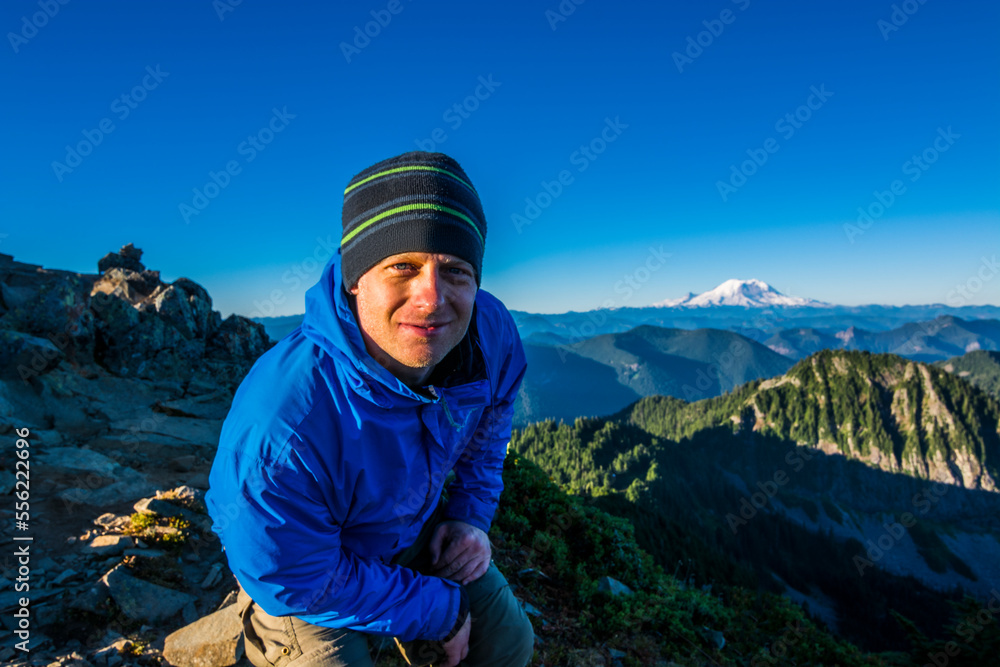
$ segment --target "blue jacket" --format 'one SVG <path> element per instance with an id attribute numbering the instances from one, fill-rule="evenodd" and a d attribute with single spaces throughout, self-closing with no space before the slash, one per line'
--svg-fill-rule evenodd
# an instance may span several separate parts
<path id="1" fill-rule="evenodd" d="M 513 404 L 527 364 L 513 317 L 496 297 L 479 289 L 468 334 L 436 368 L 431 381 L 437 400 L 417 394 L 369 356 L 342 286 L 339 250 L 325 266 L 320 281 L 306 292 L 306 312 L 302 324 L 258 359 L 239 387 L 221 433 L 205 501 L 235 576 L 254 601 L 271 616 L 293 615 L 313 624 L 409 639 L 444 637 L 455 623 L 460 603 L 459 584 L 390 564 L 392 557 L 411 545 L 437 505 L 447 473 L 455 471 L 445 515 L 488 531 L 502 490 L 501 470 L 511 432 Z"/>

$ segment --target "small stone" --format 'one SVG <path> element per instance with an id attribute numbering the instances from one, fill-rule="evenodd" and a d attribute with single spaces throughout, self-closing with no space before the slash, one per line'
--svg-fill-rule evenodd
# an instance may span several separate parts
<path id="1" fill-rule="evenodd" d="M 66 569 L 59 575 L 53 579 L 51 583 L 58 586 L 69 580 L 77 576 L 78 572 L 72 569 Z"/>
<path id="2" fill-rule="evenodd" d="M 221 564 L 217 563 L 212 565 L 201 584 L 201 589 L 208 589 L 216 585 L 222 578 L 221 572 L 222 568 Z"/>
<path id="3" fill-rule="evenodd" d="M 526 614 L 537 617 L 541 617 L 542 613 L 535 607 L 529 603 L 522 601 L 521 604 Z"/>
<path id="4" fill-rule="evenodd" d="M 52 570 L 58 568 L 58 564 L 50 557 L 45 557 L 38 561 L 35 565 L 34 570 L 37 572 Z"/>
<path id="5" fill-rule="evenodd" d="M 622 595 L 632 595 L 633 591 L 625 584 L 609 576 L 603 576 L 598 583 L 598 591 L 607 593 L 613 596 Z"/>
<path id="6" fill-rule="evenodd" d="M 711 646 L 718 650 L 722 650 L 726 643 L 723 633 L 706 627 L 702 627 L 701 632 L 702 636 L 709 644 Z"/>

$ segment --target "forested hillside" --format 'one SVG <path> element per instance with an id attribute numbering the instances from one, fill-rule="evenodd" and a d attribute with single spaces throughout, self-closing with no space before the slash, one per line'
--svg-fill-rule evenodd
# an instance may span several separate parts
<path id="1" fill-rule="evenodd" d="M 557 484 L 597 507 L 632 520 L 639 543 L 665 568 L 696 584 L 786 593 L 802 603 L 834 631 L 869 650 L 907 650 L 914 645 L 907 627 L 938 638 L 947 636 L 952 604 L 963 598 L 956 586 L 982 597 L 1000 581 L 995 567 L 1000 497 L 995 491 L 998 411 L 996 400 L 951 375 L 895 356 L 852 352 L 822 352 L 796 365 L 785 376 L 749 383 L 728 394 L 694 403 L 663 397 L 644 398 L 612 418 L 536 423 L 513 433 L 510 450 L 539 464 Z M 878 548 L 881 532 L 894 539 L 883 554 Z M 902 527 L 906 511 L 920 520 Z"/>
<path id="2" fill-rule="evenodd" d="M 982 389 L 996 398 L 1000 399 L 1000 352 L 983 350 L 975 350 L 959 357 L 954 357 L 945 361 L 934 362 L 935 366 L 966 380 Z"/>

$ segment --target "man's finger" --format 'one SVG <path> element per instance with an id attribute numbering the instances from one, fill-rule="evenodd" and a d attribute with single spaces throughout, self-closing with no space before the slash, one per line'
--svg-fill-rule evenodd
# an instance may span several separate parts
<path id="1" fill-rule="evenodd" d="M 450 542 L 441 557 L 442 567 L 448 567 L 460 559 L 463 563 L 469 560 L 475 555 L 475 551 L 469 549 L 469 545 L 458 542 Z"/>
<path id="2" fill-rule="evenodd" d="M 462 585 L 466 585 L 477 580 L 483 576 L 489 568 L 490 560 L 483 560 L 477 567 L 473 573 L 462 581 Z"/>
<path id="3" fill-rule="evenodd" d="M 488 567 L 489 561 L 480 557 L 476 557 L 469 561 L 460 569 L 454 574 L 446 578 L 465 584 L 479 578 L 485 570 L 484 565 Z"/>

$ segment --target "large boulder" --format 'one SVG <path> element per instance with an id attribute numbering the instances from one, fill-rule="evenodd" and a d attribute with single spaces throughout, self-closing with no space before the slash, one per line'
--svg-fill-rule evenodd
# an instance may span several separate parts
<path id="1" fill-rule="evenodd" d="M 50 271 L 39 267 L 33 271 L 21 268 L 5 271 L 0 266 L 0 296 L 5 307 L 0 318 L 0 328 L 6 329 L 48 339 L 57 345 L 71 361 L 87 362 L 92 350 L 93 328 L 93 316 L 88 306 L 88 294 L 93 278 L 63 271 Z"/>
<path id="2" fill-rule="evenodd" d="M 257 358 L 270 347 L 271 343 L 263 325 L 244 317 L 233 314 L 223 321 L 214 335 L 208 342 L 206 354 L 209 358 L 224 360 L 230 360 L 234 363 L 243 366 L 248 370 Z"/>
<path id="3" fill-rule="evenodd" d="M 146 269 L 140 261 L 143 251 L 134 247 L 133 243 L 129 243 L 121 248 L 117 253 L 108 253 L 103 258 L 98 261 L 98 270 L 102 274 L 113 268 L 119 268 L 140 273 Z"/>
<path id="4" fill-rule="evenodd" d="M 185 278 L 180 278 L 172 284 L 159 289 L 152 295 L 151 300 L 155 307 L 156 312 L 187 339 L 197 338 L 204 339 L 211 335 L 221 322 L 221 316 L 212 310 L 212 302 L 206 290 L 195 282 Z"/>
<path id="5" fill-rule="evenodd" d="M 107 587 L 111 596 L 125 615 L 132 619 L 149 623 L 160 623 L 176 615 L 185 605 L 196 601 L 195 597 L 186 593 L 161 586 L 132 576 L 123 564 L 119 564 L 105 575 L 101 580 Z"/>
<path id="6" fill-rule="evenodd" d="M 0 379 L 9 380 L 17 379 L 26 380 L 38 375 L 46 373 L 54 368 L 65 358 L 65 353 L 48 340 L 20 332 L 0 329 Z"/>
<path id="7" fill-rule="evenodd" d="M 169 663 L 178 667 L 228 667 L 237 663 L 243 655 L 242 622 L 238 613 L 237 605 L 232 604 L 174 632 L 166 637 L 164 645 L 163 656 Z"/>

